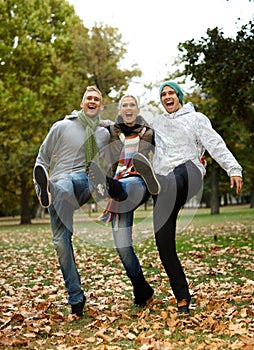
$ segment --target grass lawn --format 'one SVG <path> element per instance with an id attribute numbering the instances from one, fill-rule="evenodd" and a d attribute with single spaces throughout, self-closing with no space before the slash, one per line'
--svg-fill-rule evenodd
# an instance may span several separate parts
<path id="1" fill-rule="evenodd" d="M 254 261 L 253 256 L 254 210 L 244 206 L 230 206 L 220 208 L 220 215 L 210 215 L 209 209 L 185 209 L 181 215 L 177 237 L 177 248 L 189 282 L 192 294 L 191 317 L 177 318 L 174 298 L 157 252 L 153 236 L 151 210 L 140 209 L 136 211 L 134 234 L 135 248 L 143 267 L 144 273 L 155 290 L 154 299 L 149 308 L 142 310 L 132 308 L 132 287 L 114 250 L 111 235 L 111 228 L 96 220 L 98 213 L 79 212 L 75 217 L 75 225 L 74 246 L 77 263 L 87 300 L 83 318 L 79 319 L 72 315 L 66 300 L 67 296 L 51 239 L 51 233 L 48 217 L 29 226 L 18 226 L 19 218 L 0 218 L 0 265 L 2 273 L 0 279 L 0 348 L 23 349 L 78 349 L 109 350 L 124 349 L 197 350 L 242 349 L 249 350 L 254 348 Z"/>

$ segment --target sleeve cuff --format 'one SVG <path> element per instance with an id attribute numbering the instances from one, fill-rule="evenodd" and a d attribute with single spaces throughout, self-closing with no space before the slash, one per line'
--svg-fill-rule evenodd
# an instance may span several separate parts
<path id="1" fill-rule="evenodd" d="M 241 169 L 234 168 L 236 169 L 231 169 L 228 173 L 229 177 L 236 176 L 242 177 L 242 173 Z"/>

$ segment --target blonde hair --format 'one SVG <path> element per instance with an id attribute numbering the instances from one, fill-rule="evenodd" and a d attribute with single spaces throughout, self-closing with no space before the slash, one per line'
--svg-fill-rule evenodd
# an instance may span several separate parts
<path id="1" fill-rule="evenodd" d="M 132 98 L 135 102 L 137 107 L 139 107 L 138 99 L 134 96 L 130 94 L 131 95 L 125 95 L 120 99 L 119 104 L 119 108 L 121 108 L 123 101 L 125 98 Z"/>
<path id="2" fill-rule="evenodd" d="M 82 101 L 83 103 L 88 92 L 95 91 L 100 95 L 100 99 L 102 102 L 102 95 L 101 91 L 96 87 L 98 86 L 88 86 L 86 89 L 82 99 Z"/>

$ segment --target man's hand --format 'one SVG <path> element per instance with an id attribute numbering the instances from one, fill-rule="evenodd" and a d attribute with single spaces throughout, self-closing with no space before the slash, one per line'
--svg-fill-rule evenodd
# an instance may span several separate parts
<path id="1" fill-rule="evenodd" d="M 242 189 L 243 183 L 242 177 L 238 176 L 234 176 L 230 177 L 230 187 L 233 188 L 235 183 L 236 186 L 236 193 L 239 194 L 240 194 Z"/>

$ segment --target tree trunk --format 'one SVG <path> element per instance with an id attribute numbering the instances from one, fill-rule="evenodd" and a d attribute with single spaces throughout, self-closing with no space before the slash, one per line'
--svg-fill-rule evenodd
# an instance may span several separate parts
<path id="1" fill-rule="evenodd" d="M 250 208 L 254 208 L 254 187 L 253 185 L 251 193 Z"/>
<path id="2" fill-rule="evenodd" d="M 30 192 L 28 188 L 27 187 L 27 176 L 22 174 L 21 177 L 21 188 L 20 207 L 20 211 L 21 219 L 20 224 L 31 224 L 31 215 L 29 203 Z"/>
<path id="3" fill-rule="evenodd" d="M 227 206 L 228 204 L 228 194 L 226 194 L 228 193 L 224 194 L 223 198 L 224 196 L 224 206 Z"/>
<path id="4" fill-rule="evenodd" d="M 218 179 L 219 169 L 217 163 L 214 161 L 212 161 L 211 172 L 211 213 L 212 215 L 217 214 L 219 214 L 219 177 Z"/>

